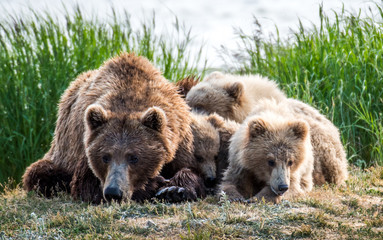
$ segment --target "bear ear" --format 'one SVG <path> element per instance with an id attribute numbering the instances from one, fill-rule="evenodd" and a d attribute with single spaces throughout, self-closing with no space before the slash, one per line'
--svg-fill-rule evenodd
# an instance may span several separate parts
<path id="1" fill-rule="evenodd" d="M 160 108 L 158 107 L 151 107 L 145 112 L 141 118 L 141 123 L 145 126 L 154 130 L 159 131 L 157 132 L 162 132 L 166 125 L 166 121 L 167 121 L 165 112 Z"/>
<path id="2" fill-rule="evenodd" d="M 238 82 L 234 82 L 236 83 L 230 84 L 224 87 L 225 91 L 229 94 L 228 95 L 236 100 L 237 100 L 242 96 L 244 87 L 242 83 Z"/>
<path id="3" fill-rule="evenodd" d="M 191 89 L 193 87 L 199 83 L 199 78 L 198 78 L 193 75 L 189 76 L 187 76 L 187 77 L 177 82 L 176 85 L 178 87 L 178 91 L 182 98 L 186 98 L 186 96 Z"/>
<path id="4" fill-rule="evenodd" d="M 206 120 L 211 124 L 214 126 L 212 127 L 218 128 L 222 127 L 225 123 L 224 118 L 215 113 L 210 115 L 209 115 Z"/>
<path id="5" fill-rule="evenodd" d="M 87 107 L 85 114 L 85 121 L 91 130 L 94 130 L 100 127 L 106 123 L 107 121 L 107 113 L 101 105 L 97 104 L 93 104 Z"/>
<path id="6" fill-rule="evenodd" d="M 309 128 L 307 123 L 303 121 L 299 121 L 290 123 L 289 122 L 289 126 L 292 131 L 294 135 L 295 136 L 299 139 L 305 139 L 308 134 Z"/>
<path id="7" fill-rule="evenodd" d="M 249 134 L 251 138 L 254 138 L 259 136 L 263 134 L 267 131 L 268 127 L 268 124 L 263 119 L 259 118 L 257 119 L 251 120 L 248 124 L 249 130 Z"/>
<path id="8" fill-rule="evenodd" d="M 223 73 L 218 71 L 215 71 L 213 72 L 207 76 L 205 77 L 203 81 L 206 82 L 207 82 L 211 80 L 220 79 L 222 79 L 226 76 Z"/>

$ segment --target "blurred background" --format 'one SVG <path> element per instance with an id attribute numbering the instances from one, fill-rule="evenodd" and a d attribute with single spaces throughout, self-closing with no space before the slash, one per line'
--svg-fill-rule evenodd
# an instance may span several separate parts
<path id="1" fill-rule="evenodd" d="M 354 14 L 361 13 L 362 17 L 370 8 L 377 13 L 375 2 L 364 0 L 279 0 L 195 0 L 190 1 L 168 0 L 131 0 L 127 1 L 121 0 L 84 0 L 80 1 L 74 0 L 0 0 L 0 6 L 8 13 L 15 15 L 26 15 L 32 9 L 37 12 L 47 12 L 60 17 L 65 9 L 70 13 L 74 11 L 73 6 L 79 5 L 85 16 L 89 18 L 96 16 L 100 19 L 109 19 L 112 14 L 112 9 L 118 14 L 129 13 L 132 26 L 137 26 L 144 20 L 156 13 L 156 30 L 162 33 L 173 28 L 169 25 L 173 24 L 176 16 L 180 23 L 185 23 L 186 27 L 191 27 L 192 31 L 194 49 L 193 54 L 197 53 L 201 44 L 205 45 L 205 50 L 209 60 L 209 66 L 215 68 L 222 67 L 224 61 L 218 56 L 222 46 L 231 49 L 236 47 L 235 38 L 235 30 L 240 28 L 246 33 L 250 34 L 253 29 L 254 17 L 258 20 L 262 28 L 263 34 L 266 38 L 271 34 L 275 35 L 275 26 L 277 26 L 281 39 L 287 39 L 292 30 L 298 30 L 299 18 L 305 28 L 313 25 L 318 25 L 320 18 L 318 13 L 320 3 L 323 7 L 323 11 L 331 16 L 330 11 L 340 12 L 342 8 Z M 1 14 L 0 18 L 6 16 L 6 14 Z"/>

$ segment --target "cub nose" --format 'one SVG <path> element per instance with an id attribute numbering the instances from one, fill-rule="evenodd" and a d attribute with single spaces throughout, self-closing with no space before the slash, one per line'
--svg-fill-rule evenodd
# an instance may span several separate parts
<path id="1" fill-rule="evenodd" d="M 121 190 L 117 187 L 113 186 L 108 186 L 104 191 L 104 195 L 106 199 L 106 200 L 110 202 L 112 200 L 121 201 L 123 195 Z"/>
<path id="2" fill-rule="evenodd" d="M 284 193 L 288 190 L 289 186 L 285 184 L 282 184 L 278 185 L 278 190 L 282 193 Z"/>
<path id="3" fill-rule="evenodd" d="M 208 177 L 205 179 L 205 183 L 206 187 L 210 188 L 214 187 L 216 182 L 216 178 L 214 177 Z"/>

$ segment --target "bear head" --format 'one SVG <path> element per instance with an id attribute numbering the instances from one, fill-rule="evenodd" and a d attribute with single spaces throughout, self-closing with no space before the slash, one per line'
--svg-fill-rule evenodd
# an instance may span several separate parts
<path id="1" fill-rule="evenodd" d="M 133 192 L 143 188 L 149 178 L 153 178 L 158 175 L 166 160 L 169 159 L 167 147 L 170 144 L 163 135 L 167 128 L 167 120 L 165 112 L 160 107 L 150 107 L 146 111 L 127 114 L 128 113 L 120 114 L 108 111 L 98 104 L 93 104 L 88 106 L 85 112 L 84 122 L 85 126 L 85 135 L 84 142 L 89 165 L 93 172 L 100 180 L 102 184 L 104 197 L 107 201 L 114 200 L 118 201 L 131 197 Z"/>
<path id="2" fill-rule="evenodd" d="M 208 114 L 216 113 L 220 115 L 228 118 L 232 120 L 236 120 L 236 115 L 238 110 L 241 106 L 244 99 L 244 87 L 242 83 L 238 82 L 227 81 L 219 79 L 215 79 L 215 81 L 207 81 L 205 80 L 192 87 L 186 96 L 186 102 L 194 111 L 203 113 Z"/>
<path id="3" fill-rule="evenodd" d="M 258 117 L 251 118 L 246 124 L 245 140 L 245 146 L 243 146 L 241 153 L 240 164 L 245 168 L 253 172 L 257 180 L 269 185 L 271 189 L 276 195 L 281 196 L 288 190 L 293 173 L 299 169 L 306 157 L 306 145 L 310 141 L 308 124 L 304 121 L 298 120 L 291 120 L 277 119 L 278 115 L 272 115 L 268 118 Z"/>
<path id="4" fill-rule="evenodd" d="M 201 115 L 192 113 L 192 122 L 191 126 L 194 139 L 194 155 L 198 163 L 198 170 L 201 174 L 204 180 L 205 186 L 209 188 L 213 188 L 216 183 L 216 171 L 217 167 L 216 165 L 217 157 L 219 152 L 220 144 L 220 140 L 218 131 L 206 120 L 206 116 Z"/>

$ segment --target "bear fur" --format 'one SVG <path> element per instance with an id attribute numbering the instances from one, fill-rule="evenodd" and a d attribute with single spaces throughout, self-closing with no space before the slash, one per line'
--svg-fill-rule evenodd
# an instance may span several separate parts
<path id="1" fill-rule="evenodd" d="M 264 199 L 271 202 L 278 203 L 283 197 L 288 198 L 297 196 L 311 190 L 313 185 L 312 181 L 313 161 L 313 156 L 310 138 L 309 126 L 305 121 L 297 120 L 292 115 L 269 111 L 264 111 L 259 114 L 255 114 L 248 117 L 241 125 L 231 139 L 229 154 L 229 168 L 225 171 L 222 183 L 220 187 L 220 191 L 225 193 L 228 199 L 233 201 L 254 198 L 258 200 Z"/>
<path id="2" fill-rule="evenodd" d="M 238 129 L 240 125 L 239 123 L 224 118 L 215 113 L 207 116 L 207 121 L 211 123 L 219 134 L 219 144 L 220 142 L 218 154 L 216 158 L 216 184 L 218 185 L 222 182 L 223 175 L 229 164 L 229 153 L 230 139 Z"/>
<path id="3" fill-rule="evenodd" d="M 345 151 L 341 141 L 338 128 L 329 120 L 317 110 L 309 105 L 295 99 L 287 99 L 278 103 L 267 100 L 263 101 L 255 107 L 254 112 L 258 114 L 262 112 L 271 110 L 276 111 L 290 113 L 298 119 L 304 120 L 308 123 L 310 128 L 311 144 L 313 148 L 314 158 L 314 169 L 313 176 L 314 184 L 321 185 L 326 182 L 338 185 L 343 184 L 348 177 L 348 164 Z"/>
<path id="4" fill-rule="evenodd" d="M 194 76 L 188 76 L 178 81 L 176 84 L 177 87 L 180 95 L 181 95 L 182 98 L 185 98 L 188 93 L 191 89 L 193 87 L 199 83 L 200 79 Z"/>
<path id="5" fill-rule="evenodd" d="M 27 168 L 23 178 L 24 188 L 28 191 L 35 190 L 47 196 L 56 190 L 70 191 L 72 196 L 88 202 L 99 203 L 102 199 L 111 200 L 131 199 L 143 200 L 151 197 L 162 187 L 170 187 L 164 178 L 171 179 L 179 170 L 184 172 L 180 176 L 191 174 L 193 178 L 199 178 L 193 169 L 196 163 L 193 153 L 193 137 L 190 125 L 191 124 L 189 107 L 177 92 L 177 88 L 161 76 L 160 72 L 146 59 L 132 54 L 122 54 L 105 62 L 99 69 L 82 74 L 69 86 L 62 96 L 59 104 L 58 119 L 51 147 L 44 157 Z M 190 190 L 188 186 L 186 190 L 200 194 L 198 187 Z M 173 182 L 183 182 L 182 179 L 173 178 Z M 173 191 L 178 191 L 180 186 L 174 186 Z"/>
<path id="6" fill-rule="evenodd" d="M 207 116 L 192 112 L 191 115 L 191 127 L 193 135 L 194 141 L 194 156 L 196 159 L 199 173 L 201 174 L 204 180 L 205 186 L 208 188 L 214 188 L 216 183 L 217 165 L 218 156 L 220 148 L 220 138 L 219 133 L 213 125 L 207 120 Z"/>
<path id="7" fill-rule="evenodd" d="M 278 102 L 287 98 L 285 94 L 279 89 L 276 83 L 266 78 L 256 75 L 240 76 L 225 74 L 225 75 L 219 72 L 214 72 L 208 76 L 201 82 L 191 88 L 186 97 L 186 100 L 189 106 L 195 111 L 210 114 L 215 112 L 225 118 L 233 120 L 241 123 L 251 112 L 253 108 L 260 99 L 274 99 Z"/>
<path id="8" fill-rule="evenodd" d="M 346 154 L 341 143 L 338 129 L 325 117 L 312 107 L 298 100 L 292 99 L 286 99 L 278 103 L 274 100 L 261 100 L 254 109 L 252 113 L 241 126 L 231 139 L 228 170 L 224 173 L 224 179 L 220 189 L 226 193 L 230 200 L 242 200 L 253 196 L 257 199 L 264 198 L 273 202 L 279 202 L 282 195 L 287 198 L 297 196 L 305 192 L 310 191 L 313 184 L 322 185 L 325 181 L 339 185 L 344 183 L 348 176 Z M 280 159 L 295 159 L 303 159 L 300 167 L 294 160 L 290 168 L 287 163 L 287 174 L 272 174 Z M 281 195 L 273 181 L 277 178 L 284 179 L 286 176 L 290 178 L 287 192 Z M 305 153 L 305 157 L 297 157 L 298 153 Z M 282 156 L 275 161 L 275 156 Z M 271 159 L 275 164 L 268 164 Z M 294 141 L 294 134 L 297 136 Z"/>

